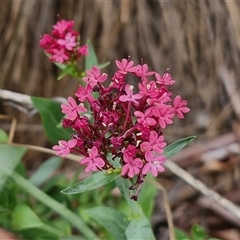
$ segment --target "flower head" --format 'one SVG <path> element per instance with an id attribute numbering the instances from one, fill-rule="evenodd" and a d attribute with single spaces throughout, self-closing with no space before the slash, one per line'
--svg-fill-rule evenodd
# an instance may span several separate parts
<path id="1" fill-rule="evenodd" d="M 39 43 L 42 48 L 50 55 L 50 59 L 51 61 L 63 64 L 69 62 L 73 61 L 73 62 L 77 61 L 83 56 L 84 56 L 88 54 L 88 49 L 87 45 L 81 46 L 80 47 L 79 37 L 79 33 L 73 30 L 74 21 L 59 20 L 53 27 L 51 34 L 44 34 L 41 38 Z"/>
<path id="2" fill-rule="evenodd" d="M 92 171 L 113 170 L 119 167 L 122 178 L 128 178 L 133 184 L 131 188 L 136 193 L 140 189 L 146 175 L 149 173 L 156 177 L 158 173 L 165 171 L 163 165 L 167 158 L 162 156 L 163 150 L 166 145 L 164 138 L 163 131 L 168 125 L 173 123 L 174 116 L 181 118 L 190 110 L 186 106 L 186 101 L 182 100 L 180 96 L 174 98 L 169 85 L 173 84 L 173 80 L 168 73 L 161 77 L 154 72 L 148 70 L 148 66 L 145 64 L 135 66 L 133 61 L 124 59 L 116 62 L 118 68 L 113 77 L 107 82 L 108 75 L 101 72 L 99 68 L 95 66 L 86 72 L 86 76 L 82 79 L 87 83 L 86 86 L 80 86 L 75 94 L 77 101 L 69 96 L 67 104 L 62 104 L 62 112 L 66 114 L 63 122 L 63 126 L 73 129 L 72 140 L 75 140 L 71 146 L 62 143 L 63 147 L 56 147 L 57 153 L 65 155 L 67 152 L 73 151 L 85 156 L 79 163 L 86 166 L 85 171 L 88 172 Z M 127 84 L 127 77 L 130 74 L 138 78 L 137 84 L 140 89 L 134 89 L 133 85 Z M 83 103 L 87 103 L 91 112 L 91 117 L 81 114 L 87 110 L 83 107 Z M 93 97 L 94 92 L 98 92 L 97 97 Z"/>

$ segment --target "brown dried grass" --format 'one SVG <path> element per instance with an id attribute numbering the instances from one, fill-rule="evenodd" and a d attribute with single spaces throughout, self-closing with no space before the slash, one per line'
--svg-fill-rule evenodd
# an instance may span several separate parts
<path id="1" fill-rule="evenodd" d="M 240 39 L 240 1 L 210 1 L 206 0 L 200 1 L 160 1 L 155 0 L 125 1 L 106 0 L 98 1 L 12 1 L 0 1 L 1 14 L 0 19 L 0 39 L 1 43 L 0 54 L 0 84 L 6 89 L 31 95 L 50 97 L 59 95 L 64 96 L 72 95 L 77 86 L 76 81 L 64 79 L 60 82 L 56 82 L 56 77 L 59 72 L 47 59 L 43 52 L 38 46 L 39 36 L 51 30 L 51 26 L 56 22 L 58 13 L 62 19 L 75 19 L 76 27 L 81 32 L 83 43 L 89 37 L 95 46 L 101 62 L 112 61 L 112 65 L 106 70 L 112 74 L 115 68 L 114 60 L 129 56 L 136 62 L 140 62 L 142 57 L 149 64 L 150 68 L 162 73 L 168 68 L 177 82 L 172 92 L 178 93 L 188 100 L 192 111 L 188 115 L 186 120 L 176 123 L 177 129 L 169 130 L 168 134 L 182 135 L 206 133 L 210 135 L 217 135 L 228 131 L 231 127 L 234 114 L 226 92 L 221 80 L 221 68 L 225 69 L 232 74 L 239 88 L 240 63 L 239 59 Z M 30 120 L 22 114 L 16 118 L 21 122 L 35 122 L 36 118 Z M 26 137 L 19 133 L 20 141 L 34 141 L 34 137 Z M 18 115 L 15 110 L 10 110 L 5 107 L 5 111 Z M 230 110 L 222 113 L 223 108 L 228 105 Z"/>

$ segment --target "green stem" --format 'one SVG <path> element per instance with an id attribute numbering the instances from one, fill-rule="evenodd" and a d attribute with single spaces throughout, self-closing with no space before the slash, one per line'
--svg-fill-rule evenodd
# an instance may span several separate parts
<path id="1" fill-rule="evenodd" d="M 0 169 L 2 171 L 8 176 L 10 177 L 19 185 L 32 195 L 38 200 L 47 206 L 55 211 L 64 218 L 68 221 L 80 231 L 86 238 L 91 239 L 99 239 L 95 233 L 89 228 L 81 218 L 73 213 L 68 209 L 64 206 L 50 197 L 46 194 L 37 188 L 28 181 L 21 176 L 15 172 L 12 172 L 3 166 L 1 166 Z"/>

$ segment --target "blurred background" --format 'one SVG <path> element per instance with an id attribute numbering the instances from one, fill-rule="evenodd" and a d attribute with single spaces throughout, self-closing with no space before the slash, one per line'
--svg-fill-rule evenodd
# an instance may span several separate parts
<path id="1" fill-rule="evenodd" d="M 73 95 L 78 85 L 76 80 L 66 77 L 59 82 L 56 79 L 60 71 L 48 60 L 43 51 L 39 46 L 39 37 L 45 33 L 49 33 L 58 19 L 75 20 L 75 30 L 80 31 L 82 45 L 90 38 L 95 48 L 101 64 L 109 60 L 111 64 L 104 70 L 111 75 L 115 70 L 115 60 L 130 56 L 135 63 L 140 63 L 142 59 L 151 69 L 163 74 L 168 68 L 176 82 L 172 90 L 175 95 L 179 94 L 188 101 L 191 112 L 187 114 L 185 120 L 180 120 L 166 130 L 166 139 L 170 142 L 191 135 L 196 135 L 203 146 L 203 141 L 208 140 L 208 144 L 232 133 L 237 140 L 240 132 L 238 123 L 240 114 L 239 108 L 240 104 L 238 100 L 240 83 L 240 1 L 218 0 L 169 1 L 153 0 L 90 0 L 28 1 L 8 1 L 0 1 L 0 88 L 34 96 L 51 97 Z M 26 114 L 8 103 L 0 102 L 0 114 L 12 115 L 17 118 L 18 124 L 14 142 L 33 144 L 41 146 L 51 146 L 46 139 L 40 124 L 39 116 Z M 229 171 L 230 180 L 228 187 L 223 188 L 220 182 L 226 181 L 226 176 L 221 175 L 226 166 L 217 169 L 218 180 L 212 177 L 212 170 L 205 170 L 205 176 L 201 175 L 202 180 L 214 187 L 218 185 L 216 190 L 231 191 L 239 187 L 238 160 Z M 34 167 L 40 154 L 32 152 L 26 159 L 29 167 Z M 240 226 L 232 223 L 229 225 L 236 230 Z M 195 220 L 199 221 L 199 215 L 195 212 Z M 223 159 L 228 164 L 229 154 Z M 197 166 L 184 164 L 189 168 Z M 182 204 L 178 214 L 184 209 Z M 174 188 L 175 183 L 168 185 Z M 219 224 L 226 223 L 222 219 Z M 212 225 L 218 226 L 216 222 Z M 195 192 L 190 198 L 196 195 Z"/>

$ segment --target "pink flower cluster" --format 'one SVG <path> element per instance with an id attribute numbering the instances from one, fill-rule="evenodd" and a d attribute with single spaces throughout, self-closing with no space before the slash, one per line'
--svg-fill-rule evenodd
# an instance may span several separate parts
<path id="1" fill-rule="evenodd" d="M 86 45 L 80 46 L 79 42 L 80 38 L 79 33 L 73 30 L 74 21 L 59 20 L 53 27 L 51 34 L 45 34 L 41 37 L 40 41 L 40 45 L 50 56 L 50 60 L 54 62 L 61 63 L 65 63 L 69 61 L 76 61 L 82 57 L 83 55 L 87 55 L 88 53 L 88 46 Z"/>
<path id="2" fill-rule="evenodd" d="M 68 98 L 68 104 L 62 104 L 62 112 L 67 115 L 63 120 L 63 126 L 72 128 L 74 132 L 70 141 L 59 141 L 59 145 L 53 147 L 57 154 L 64 157 L 71 152 L 76 154 L 80 154 L 85 156 L 79 163 L 86 166 L 86 172 L 119 168 L 121 172 L 121 176 L 131 179 L 137 179 L 136 184 L 141 185 L 146 175 L 149 173 L 156 177 L 158 173 L 164 171 L 163 163 L 166 161 L 166 157 L 162 155 L 166 143 L 164 140 L 163 131 L 167 125 L 172 124 L 174 115 L 184 119 L 184 113 L 189 112 L 186 100 L 182 100 L 178 94 L 174 99 L 169 87 L 175 83 L 171 76 L 168 72 L 162 76 L 156 72 L 148 71 L 147 64 L 134 65 L 134 62 L 123 58 L 121 61 L 115 61 L 118 68 L 109 84 L 105 84 L 108 77 L 106 73 L 101 73 L 99 69 L 95 67 L 88 71 L 86 75 L 83 79 L 86 83 L 86 87 L 80 86 L 75 94 L 77 101 L 71 97 Z M 134 86 L 126 82 L 126 77 L 130 74 L 134 75 L 138 80 L 138 86 L 134 88 Z M 82 105 L 87 101 L 91 111 L 91 118 L 87 117 L 87 109 Z M 94 98 L 92 93 L 98 93 L 98 97 Z"/>

